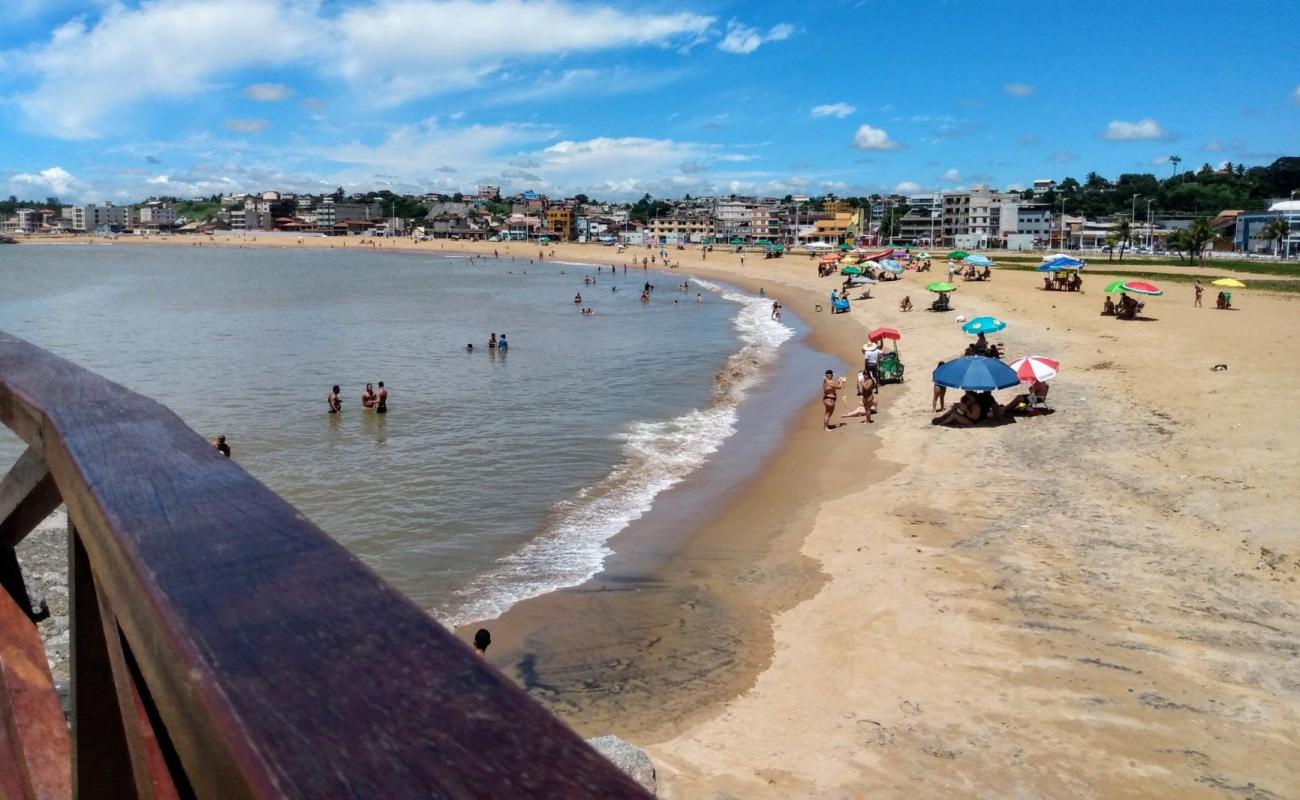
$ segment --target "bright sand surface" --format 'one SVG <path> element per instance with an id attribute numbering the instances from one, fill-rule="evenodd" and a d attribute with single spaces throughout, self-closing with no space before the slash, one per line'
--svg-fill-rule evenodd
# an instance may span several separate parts
<path id="1" fill-rule="evenodd" d="M 820 364 L 808 364 L 809 410 L 760 473 L 698 521 L 673 554 L 638 572 L 634 531 L 614 539 L 607 580 L 522 603 L 493 624 L 493 663 L 514 676 L 585 734 L 615 732 L 647 747 L 659 770 L 662 796 L 674 798 L 883 797 L 1300 797 L 1300 480 L 1299 366 L 1300 302 L 1296 295 L 1237 289 L 1232 312 L 1193 308 L 1191 286 L 1169 282 L 1165 297 L 1147 299 L 1146 322 L 1099 317 L 1105 276 L 1086 277 L 1084 294 L 1042 292 L 1038 274 L 996 270 L 990 283 L 959 283 L 950 314 L 929 313 L 924 283 L 945 278 L 944 265 L 879 287 L 844 316 L 813 311 L 839 279 L 819 279 L 806 255 L 773 260 L 670 250 L 683 272 L 763 288 L 813 325 L 815 346 L 853 363 L 870 327 L 900 328 L 908 381 L 884 389 L 877 423 L 819 431 Z M 1063 362 L 1048 399 L 1057 413 L 966 431 L 930 426 L 931 368 L 965 346 L 956 316 L 999 315 L 1009 327 L 990 339 L 1004 342 L 1009 355 L 1042 354 Z M 565 260 L 619 265 L 650 250 L 545 245 Z M 536 257 L 537 245 L 446 243 L 453 249 Z M 906 293 L 919 309 L 901 314 L 897 301 Z M 255 244 L 298 246 L 294 239 L 262 239 Z M 434 252 L 443 243 L 402 246 Z"/>

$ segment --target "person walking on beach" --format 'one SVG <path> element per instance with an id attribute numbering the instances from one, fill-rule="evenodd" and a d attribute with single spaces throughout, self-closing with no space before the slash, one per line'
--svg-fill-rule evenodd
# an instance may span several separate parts
<path id="1" fill-rule="evenodd" d="M 934 412 L 938 412 L 943 411 L 946 405 L 945 401 L 946 387 L 935 382 L 933 389 L 932 407 Z M 947 362 L 943 361 L 939 361 L 935 369 L 941 367 Z"/>
<path id="2" fill-rule="evenodd" d="M 336 414 L 340 412 L 342 407 L 342 402 L 340 396 L 340 387 L 335 384 L 327 397 L 327 403 L 330 414 Z"/>
<path id="3" fill-rule="evenodd" d="M 1194 307 L 1202 307 L 1202 297 L 1204 288 L 1198 279 L 1194 286 L 1195 292 Z"/>
<path id="4" fill-rule="evenodd" d="M 376 398 L 372 383 L 367 383 L 361 398 L 363 408 L 370 409 L 374 408 L 376 402 Z"/>
<path id="5" fill-rule="evenodd" d="M 220 452 L 227 458 L 231 458 L 231 449 L 226 442 L 226 438 L 224 434 L 217 436 L 215 440 L 212 443 L 213 447 Z"/>
<path id="6" fill-rule="evenodd" d="M 864 370 L 872 377 L 873 381 L 879 382 L 879 373 L 878 368 L 880 351 L 878 343 L 871 341 L 863 345 L 862 349 L 864 354 Z"/>
<path id="7" fill-rule="evenodd" d="M 376 402 L 375 409 L 376 413 L 381 414 L 387 413 L 387 401 L 389 393 L 383 381 L 378 381 L 378 392 L 376 396 Z"/>
<path id="8" fill-rule="evenodd" d="M 843 388 L 844 382 L 843 378 L 835 380 L 833 370 L 827 369 L 824 374 L 822 390 L 824 410 L 823 427 L 827 431 L 833 430 L 831 420 L 838 401 L 838 392 Z"/>

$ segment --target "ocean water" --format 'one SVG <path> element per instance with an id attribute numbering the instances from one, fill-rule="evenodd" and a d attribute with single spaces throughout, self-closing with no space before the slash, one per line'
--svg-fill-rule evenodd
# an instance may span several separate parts
<path id="1" fill-rule="evenodd" d="M 581 582 L 600 570 L 612 536 L 646 512 L 659 493 L 697 471 L 736 431 L 740 404 L 774 369 L 797 324 L 770 320 L 770 301 L 684 275 L 550 263 L 380 252 L 55 245 L 0 247 L 0 327 L 165 403 L 203 436 L 227 435 L 237 461 L 441 620 L 452 623 L 497 615 L 515 601 Z M 363 384 L 382 380 L 390 387 L 390 413 L 384 417 L 360 408 Z M 325 395 L 336 382 L 342 387 L 343 414 L 326 414 Z M 0 459 L 9 464 L 20 453 L 16 438 L 0 433 Z M 488 351 L 488 333 L 508 334 L 509 351 Z M 572 298 L 579 291 L 595 316 L 581 316 Z M 645 281 L 655 284 L 649 304 L 638 301 Z"/>

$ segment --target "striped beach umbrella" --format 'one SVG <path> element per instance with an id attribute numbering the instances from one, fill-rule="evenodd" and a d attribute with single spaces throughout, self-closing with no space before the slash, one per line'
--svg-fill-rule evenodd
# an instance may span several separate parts
<path id="1" fill-rule="evenodd" d="M 1122 291 L 1130 293 L 1152 296 L 1160 296 L 1164 293 L 1159 287 L 1152 283 L 1146 281 L 1136 280 L 1129 280 L 1122 283 Z"/>
<path id="2" fill-rule="evenodd" d="M 1048 381 L 1055 377 L 1058 373 L 1060 365 L 1058 361 L 1040 356 L 1028 356 L 1008 363 L 1022 381 Z"/>

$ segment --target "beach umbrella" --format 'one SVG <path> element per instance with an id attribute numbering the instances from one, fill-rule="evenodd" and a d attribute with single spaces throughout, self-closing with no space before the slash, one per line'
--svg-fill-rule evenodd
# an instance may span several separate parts
<path id="1" fill-rule="evenodd" d="M 980 255 L 968 255 L 963 260 L 970 265 L 982 267 L 990 267 L 994 264 L 991 260 L 984 256 Z"/>
<path id="2" fill-rule="evenodd" d="M 848 284 L 853 287 L 876 284 L 876 280 L 870 277 L 863 275 L 851 277 L 848 280 Z"/>
<path id="3" fill-rule="evenodd" d="M 744 245 L 744 240 L 740 238 L 736 237 L 730 240 L 729 244 L 736 245 Z"/>
<path id="4" fill-rule="evenodd" d="M 863 274 L 863 272 L 858 266 L 844 266 L 840 271 L 840 275 L 848 275 L 859 276 Z"/>
<path id="5" fill-rule="evenodd" d="M 928 259 L 930 256 L 925 252 L 923 251 L 916 254 L 916 258 L 921 259 Z"/>
<path id="6" fill-rule="evenodd" d="M 871 331 L 868 336 L 868 340 L 878 342 L 887 339 L 896 341 L 901 339 L 901 333 L 895 329 L 887 327 L 880 327 Z"/>
<path id="7" fill-rule="evenodd" d="M 898 262 L 891 259 L 886 259 L 880 263 L 880 268 L 894 275 L 902 274 L 904 272 L 904 268 Z"/>
<path id="8" fill-rule="evenodd" d="M 973 391 L 989 391 L 1017 386 L 1021 381 L 1015 370 L 996 358 L 981 356 L 964 356 L 947 362 L 933 370 L 932 381 L 940 386 Z"/>
<path id="9" fill-rule="evenodd" d="M 1126 281 L 1121 279 L 1112 282 L 1106 286 L 1103 290 L 1104 293 L 1109 294 L 1119 293 L 1125 291 L 1124 285 Z"/>
<path id="10" fill-rule="evenodd" d="M 943 282 L 935 282 L 926 286 L 927 291 L 939 293 L 946 293 L 955 291 L 957 287 L 951 283 Z"/>
<path id="11" fill-rule="evenodd" d="M 1163 295 L 1163 291 L 1154 284 L 1149 282 L 1137 280 L 1129 280 L 1122 283 L 1122 291 L 1149 296 L 1158 296 Z"/>
<path id="12" fill-rule="evenodd" d="M 881 269 L 882 267 L 880 263 L 876 261 L 872 260 L 861 262 L 861 266 L 865 268 L 869 268 L 875 270 Z"/>
<path id="13" fill-rule="evenodd" d="M 829 249 L 833 246 L 828 243 L 822 242 L 812 242 L 804 245 L 805 249 L 820 250 Z"/>
<path id="14" fill-rule="evenodd" d="M 1058 361 L 1040 356 L 1028 356 L 1008 363 L 1008 367 L 1014 371 L 1022 381 L 1047 381 L 1055 377 L 1058 373 L 1060 365 Z"/>
<path id="15" fill-rule="evenodd" d="M 947 258 L 954 260 L 960 260 L 964 259 L 970 254 L 963 250 L 954 250 L 948 254 Z"/>
<path id="16" fill-rule="evenodd" d="M 1223 278 L 1212 281 L 1212 285 L 1225 288 L 1246 288 L 1246 285 L 1240 281 L 1230 278 Z"/>
<path id="17" fill-rule="evenodd" d="M 1043 256 L 1042 261 L 1046 262 L 1049 261 L 1065 258 L 1069 258 L 1069 256 L 1063 253 L 1057 253 Z"/>
<path id="18" fill-rule="evenodd" d="M 999 319 L 989 316 L 980 316 L 972 319 L 962 326 L 962 330 L 967 333 L 973 335 L 984 333 L 986 334 L 1000 331 L 1006 328 L 1006 323 Z"/>

